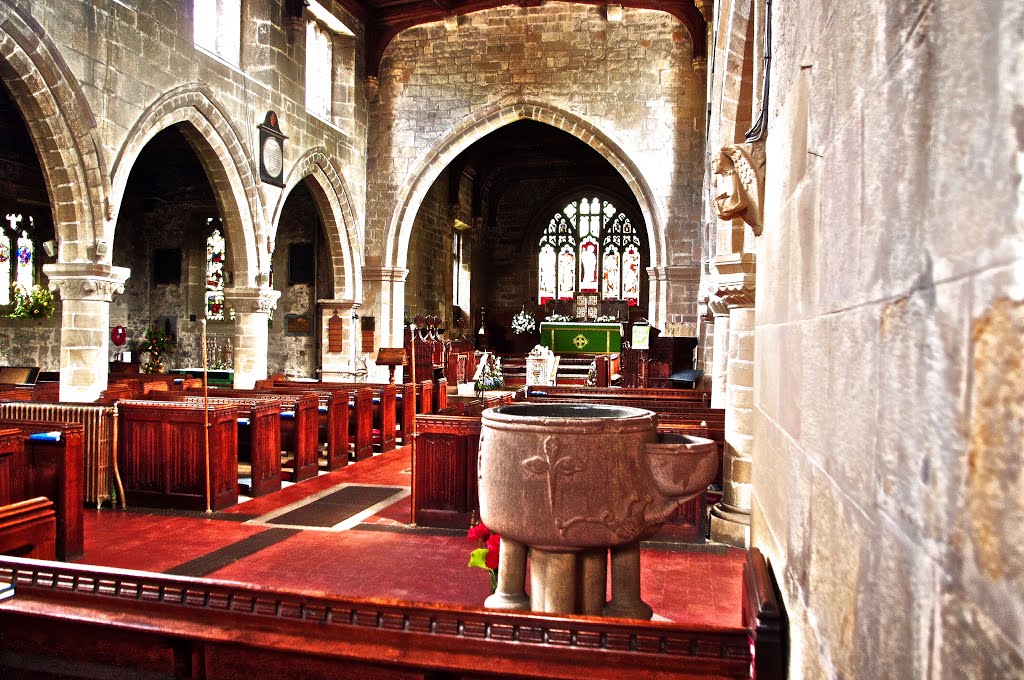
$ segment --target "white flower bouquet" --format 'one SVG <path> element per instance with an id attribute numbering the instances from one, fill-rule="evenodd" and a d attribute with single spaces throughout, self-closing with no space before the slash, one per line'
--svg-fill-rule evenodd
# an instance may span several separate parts
<path id="1" fill-rule="evenodd" d="M 512 318 L 512 327 L 513 333 L 517 335 L 532 332 L 536 326 L 536 322 L 534 316 L 523 309 Z"/>

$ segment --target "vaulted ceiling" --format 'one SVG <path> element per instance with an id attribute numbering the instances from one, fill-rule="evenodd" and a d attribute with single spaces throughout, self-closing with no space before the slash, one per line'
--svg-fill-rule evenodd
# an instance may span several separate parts
<path id="1" fill-rule="evenodd" d="M 422 24 L 441 21 L 448 17 L 455 17 L 477 11 L 505 6 L 533 7 L 543 5 L 543 0 L 426 0 L 338 0 L 339 4 L 361 21 L 366 29 L 366 70 L 368 76 L 377 76 L 382 55 L 388 44 L 400 31 Z M 710 5 L 709 0 L 618 0 L 614 3 L 602 2 L 594 0 L 572 0 L 580 4 L 603 5 L 615 4 L 624 7 L 664 11 L 678 18 L 688 31 L 693 47 L 693 57 L 700 57 L 706 55 L 706 21 L 697 5 Z"/>

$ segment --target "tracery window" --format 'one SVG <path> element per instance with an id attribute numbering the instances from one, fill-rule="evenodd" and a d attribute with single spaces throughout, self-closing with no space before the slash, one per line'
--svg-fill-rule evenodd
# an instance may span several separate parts
<path id="1" fill-rule="evenodd" d="M 593 197 L 583 197 L 570 202 L 551 218 L 539 241 L 538 264 L 538 300 L 541 305 L 553 299 L 572 300 L 577 293 L 600 293 L 602 300 L 626 300 L 630 306 L 638 305 L 640 292 L 640 270 L 641 266 L 639 237 L 629 218 L 609 201 Z"/>
<path id="2" fill-rule="evenodd" d="M 213 218 L 208 218 L 207 225 L 212 231 L 206 242 L 206 278 L 205 297 L 206 319 L 211 320 L 224 320 L 224 269 L 226 262 L 226 243 L 219 228 L 213 225 L 221 223 L 219 219 Z"/>
<path id="3" fill-rule="evenodd" d="M 34 285 L 39 284 L 40 263 L 38 259 L 38 243 L 43 237 L 33 216 L 19 210 L 5 213 L 3 225 L 0 229 L 0 305 L 8 305 L 13 303 L 15 290 L 21 289 L 28 293 Z"/>
<path id="4" fill-rule="evenodd" d="M 240 64 L 241 29 L 241 0 L 193 0 L 194 20 L 194 44 L 206 51 L 216 55 L 225 61 L 235 66 Z"/>

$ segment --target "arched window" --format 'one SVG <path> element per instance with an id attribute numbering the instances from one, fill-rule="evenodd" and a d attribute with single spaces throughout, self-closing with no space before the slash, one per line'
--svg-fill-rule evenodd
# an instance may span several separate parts
<path id="1" fill-rule="evenodd" d="M 638 236 L 629 218 L 609 201 L 593 197 L 582 197 L 569 203 L 551 218 L 539 241 L 538 301 L 541 305 L 553 299 L 572 300 L 576 293 L 600 293 L 602 300 L 626 300 L 630 306 L 638 305 L 640 290 L 640 245 Z"/>
<path id="2" fill-rule="evenodd" d="M 226 261 L 226 243 L 219 229 L 213 225 L 221 220 L 214 218 L 208 218 L 207 225 L 212 231 L 207 239 L 206 258 L 206 290 L 205 294 L 206 316 L 207 320 L 224 320 L 224 269 Z"/>
<path id="3" fill-rule="evenodd" d="M 26 293 L 35 285 L 41 284 L 41 265 L 38 254 L 43 240 L 49 237 L 49 233 L 44 234 L 34 216 L 21 209 L 4 212 L 4 222 L 0 230 L 0 305 L 8 305 L 14 303 L 14 294 L 19 288 Z"/>

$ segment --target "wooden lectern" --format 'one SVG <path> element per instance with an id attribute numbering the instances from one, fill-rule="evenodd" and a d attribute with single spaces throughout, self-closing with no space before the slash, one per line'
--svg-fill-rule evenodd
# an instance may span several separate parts
<path id="1" fill-rule="evenodd" d="M 404 348 L 379 348 L 375 363 L 378 365 L 386 365 L 389 369 L 389 382 L 394 385 L 394 375 L 396 366 L 403 366 L 407 365 L 406 354 Z"/>

